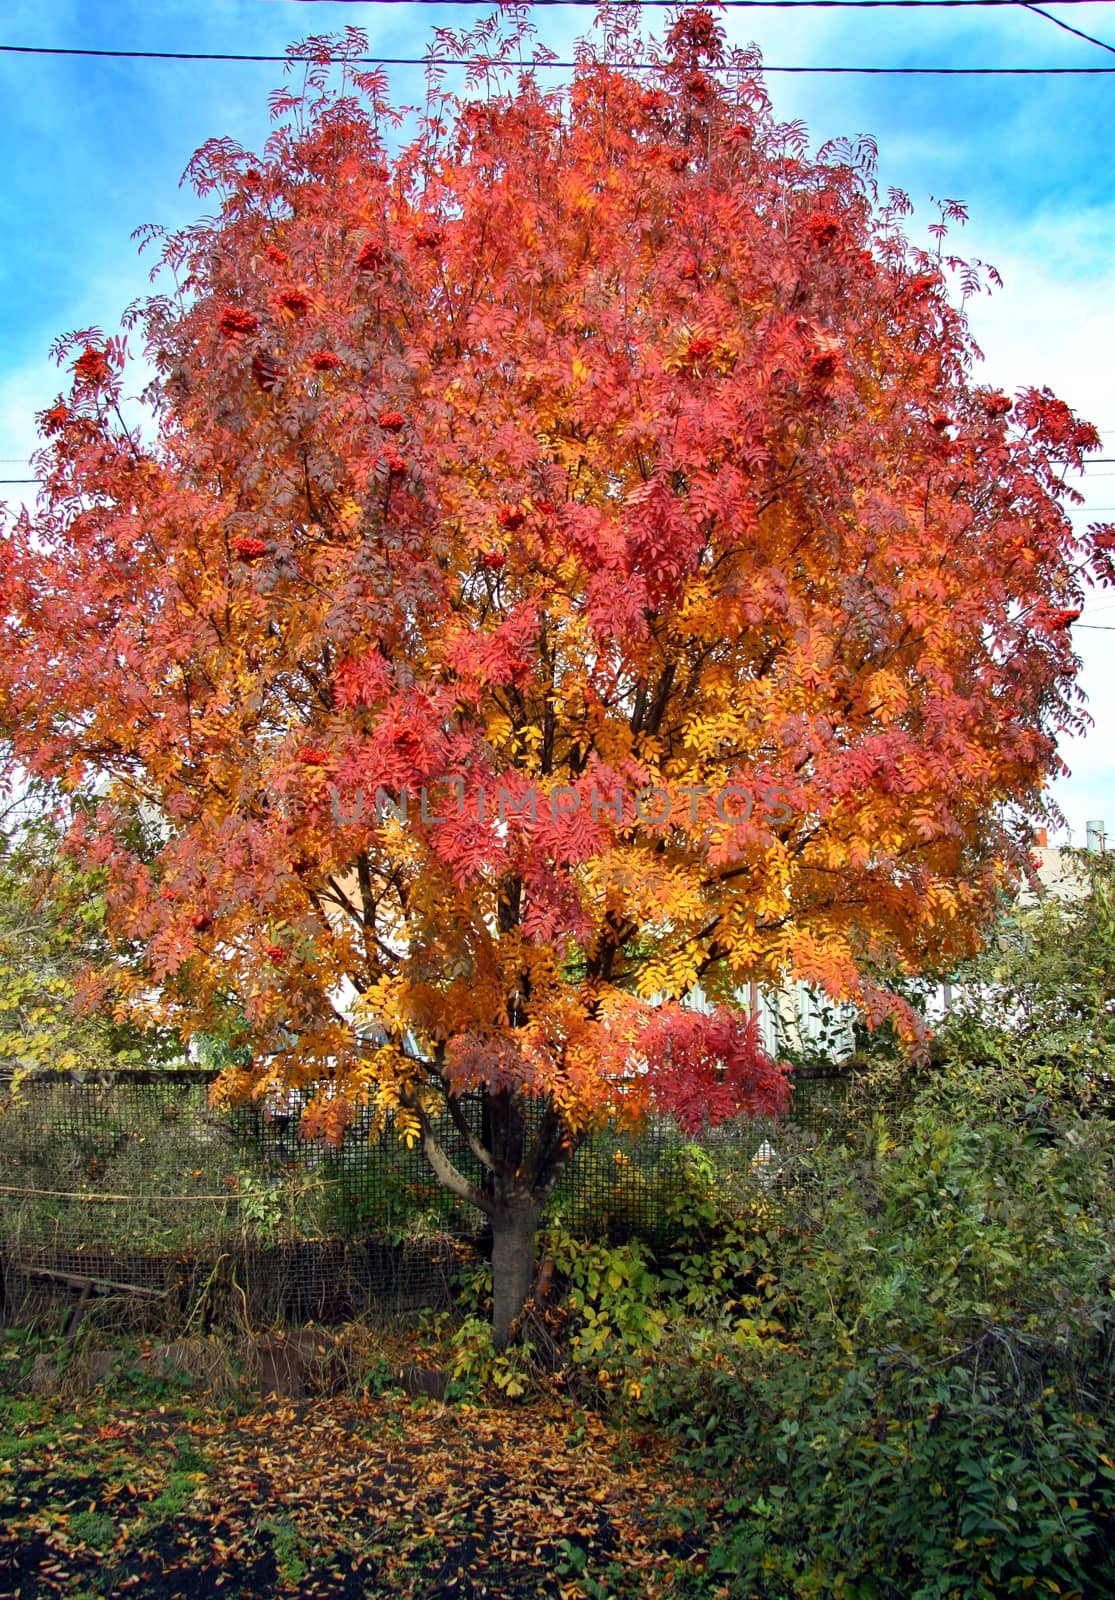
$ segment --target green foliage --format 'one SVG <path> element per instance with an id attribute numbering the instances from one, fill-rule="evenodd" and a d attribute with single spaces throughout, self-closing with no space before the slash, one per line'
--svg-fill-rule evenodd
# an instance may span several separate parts
<path id="1" fill-rule="evenodd" d="M 279 1173 L 242 1171 L 236 1190 L 240 1225 L 243 1235 L 265 1245 L 311 1237 L 317 1230 L 317 1215 L 323 1188 L 323 1179 L 317 1173 L 294 1167 Z"/>
<path id="2" fill-rule="evenodd" d="M 819 989 L 806 985 L 813 1012 L 813 1020 L 808 1032 L 803 1028 L 795 1006 L 788 1015 L 776 1004 L 773 1015 L 775 1038 L 774 1056 L 796 1067 L 821 1062 L 835 1063 L 847 1056 L 850 1030 L 847 1007 L 834 1003 Z"/>
<path id="3" fill-rule="evenodd" d="M 425 1329 L 445 1351 L 450 1381 L 446 1397 L 459 1400 L 498 1396 L 513 1400 L 521 1399 L 537 1387 L 539 1372 L 532 1341 L 526 1336 L 502 1350 L 496 1350 L 491 1323 L 492 1275 L 490 1263 L 473 1261 L 463 1264 L 455 1275 L 457 1313 L 437 1312 L 425 1318 Z"/>
<path id="4" fill-rule="evenodd" d="M 208 1112 L 204 1085 L 189 1083 L 149 1086 L 151 1092 L 135 1095 L 124 1080 L 84 1085 L 79 1095 L 68 1082 L 49 1079 L 15 1085 L 10 1096 L 0 1099 L 0 1160 L 7 1184 L 24 1191 L 2 1197 L 0 1227 L 5 1245 L 49 1243 L 57 1247 L 174 1253 L 240 1231 L 239 1186 L 249 1172 L 261 1170 L 235 1148 L 232 1124 Z"/>
<path id="5" fill-rule="evenodd" d="M 670 1320 L 699 1319 L 704 1330 L 716 1322 L 731 1328 L 751 1324 L 771 1280 L 762 1266 L 775 1239 L 773 1204 L 760 1187 L 753 1183 L 734 1190 L 725 1186 L 723 1174 L 705 1149 L 691 1144 L 678 1153 L 677 1163 L 682 1183 L 672 1196 L 668 1208 L 670 1246 L 662 1261 L 662 1279 L 669 1298 Z"/>
<path id="6" fill-rule="evenodd" d="M 529 1339 L 524 1339 L 502 1350 L 495 1349 L 492 1327 L 488 1319 L 470 1311 L 450 1338 L 450 1384 L 447 1397 L 459 1400 L 494 1391 L 509 1399 L 520 1399 L 535 1385 L 537 1374 L 533 1361 L 534 1351 Z"/>
<path id="7" fill-rule="evenodd" d="M 401 1165 L 397 1143 L 382 1141 L 378 1166 L 356 1164 L 300 1141 L 293 1122 L 283 1139 L 261 1140 L 259 1123 L 250 1111 L 210 1109 L 206 1084 L 169 1074 L 156 1083 L 137 1083 L 124 1076 L 75 1084 L 56 1076 L 25 1078 L 0 1098 L 0 1165 L 4 1183 L 19 1192 L 0 1195 L 0 1240 L 8 1247 L 49 1243 L 57 1248 L 177 1254 L 245 1240 L 266 1246 L 302 1239 L 375 1236 L 401 1243 L 468 1225 L 461 1208 L 455 1213 L 444 1188 Z"/>
<path id="8" fill-rule="evenodd" d="M 75 1513 L 70 1522 L 70 1533 L 74 1539 L 99 1551 L 109 1549 L 113 1543 L 116 1535 L 115 1525 L 108 1516 L 93 1509 L 87 1509 Z"/>
<path id="9" fill-rule="evenodd" d="M 247 1067 L 251 1066 L 250 1029 L 242 1009 L 228 996 L 222 1006 L 222 1023 L 194 1036 L 193 1046 L 197 1064 L 202 1069 L 217 1072 L 233 1067 Z"/>
<path id="10" fill-rule="evenodd" d="M 324 1236 L 375 1236 L 398 1242 L 448 1231 L 467 1233 L 475 1226 L 475 1213 L 423 1171 L 400 1163 L 401 1147 L 396 1140 L 384 1138 L 378 1147 L 379 1160 L 373 1168 L 353 1168 L 344 1162 L 340 1152 L 324 1152 L 320 1161 L 321 1185 L 315 1212 L 319 1229 Z"/>
<path id="11" fill-rule="evenodd" d="M 34 792 L 0 826 L 0 1063 L 18 1070 L 35 1068 L 103 1070 L 128 1065 L 154 1065 L 182 1058 L 184 1049 L 177 1035 L 163 1028 L 139 1029 L 114 1018 L 111 1001 L 114 980 L 128 965 L 129 953 L 112 947 L 107 936 L 106 884 L 103 871 L 80 866 L 63 848 L 63 816 L 45 793 Z M 79 1006 L 80 992 L 92 998 Z"/>
<path id="12" fill-rule="evenodd" d="M 171 1472 L 162 1490 L 149 1503 L 146 1513 L 146 1519 L 155 1524 L 172 1519 L 180 1515 L 196 1495 L 201 1474 L 193 1470 L 183 1469 Z"/>
<path id="13" fill-rule="evenodd" d="M 661 1352 L 642 1380 L 642 1400 L 673 1425 L 689 1459 L 728 1491 L 732 1531 L 720 1540 L 713 1563 L 740 1597 L 874 1596 L 878 1600 L 965 1600 L 976 1593 L 1021 1594 L 1040 1581 L 1049 1593 L 1114 1594 L 1108 1552 L 1115 1533 L 1115 1461 L 1107 1451 L 1115 1429 L 1115 1199 L 1115 1141 L 1109 1123 L 1068 1121 L 1055 1132 L 981 1121 L 944 1121 L 927 1093 L 900 1145 L 880 1121 L 871 1160 L 830 1148 L 807 1225 L 778 1231 L 779 1260 L 765 1323 L 751 1342 L 715 1333 L 696 1362 L 690 1348 Z"/>
<path id="14" fill-rule="evenodd" d="M 404 1392 L 399 1377 L 386 1354 L 380 1352 L 366 1367 L 355 1386 L 356 1392 L 371 1398 L 398 1397 Z"/>
<path id="15" fill-rule="evenodd" d="M 657 1370 L 661 1363 L 698 1370 L 706 1359 L 718 1360 L 719 1341 L 730 1350 L 777 1332 L 767 1313 L 773 1278 L 762 1266 L 774 1235 L 772 1203 L 756 1184 L 726 1183 L 724 1171 L 707 1149 L 691 1144 L 674 1151 L 666 1206 L 668 1243 L 654 1250 L 642 1239 L 585 1242 L 556 1227 L 542 1234 L 542 1248 L 550 1257 L 565 1288 L 559 1319 L 562 1347 L 570 1365 L 565 1378 L 573 1392 L 600 1401 L 608 1398 L 650 1420 L 668 1399 L 658 1392 Z"/>
<path id="16" fill-rule="evenodd" d="M 662 1302 L 662 1289 L 648 1247 L 636 1238 L 621 1246 L 600 1242 L 584 1245 L 565 1236 L 552 1235 L 547 1242 L 558 1270 L 569 1279 L 568 1302 L 570 1309 L 570 1356 L 575 1363 L 591 1363 L 608 1379 L 631 1366 L 632 1358 L 659 1346 L 668 1322 L 668 1313 Z"/>
<path id="17" fill-rule="evenodd" d="M 645 1592 L 645 1574 L 633 1572 L 620 1559 L 594 1565 L 589 1549 L 583 1544 L 567 1537 L 557 1542 L 557 1576 L 570 1586 L 568 1592 L 563 1585 L 563 1593 L 570 1592 L 589 1600 L 642 1600 Z M 687 1573 L 684 1593 L 696 1592 L 691 1587 L 692 1575 Z"/>
<path id="18" fill-rule="evenodd" d="M 270 1537 L 280 1581 L 295 1588 L 300 1586 L 307 1573 L 306 1550 L 294 1524 L 288 1515 L 262 1518 L 258 1525 L 260 1531 Z"/>
<path id="19" fill-rule="evenodd" d="M 1036 903 L 1020 904 L 1001 923 L 983 955 L 957 976 L 957 1004 L 939 1032 L 937 1049 L 944 1064 L 968 1077 L 978 1069 L 985 1093 L 1003 1114 L 1033 1118 L 1057 1107 L 1115 1113 L 1115 855 L 1066 850 L 1067 881 L 1076 898 L 1048 895 Z"/>

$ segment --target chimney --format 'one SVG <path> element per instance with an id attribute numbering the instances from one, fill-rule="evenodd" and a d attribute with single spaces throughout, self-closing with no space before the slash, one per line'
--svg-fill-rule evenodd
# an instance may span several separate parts
<path id="1" fill-rule="evenodd" d="M 1034 844 L 1036 848 L 1044 849 L 1048 847 L 1048 837 L 1046 828 L 1039 828 L 1034 830 Z"/>
<path id="2" fill-rule="evenodd" d="M 1086 822 L 1086 850 L 1102 853 L 1106 847 L 1106 839 L 1105 826 L 1103 820 L 1092 820 Z"/>

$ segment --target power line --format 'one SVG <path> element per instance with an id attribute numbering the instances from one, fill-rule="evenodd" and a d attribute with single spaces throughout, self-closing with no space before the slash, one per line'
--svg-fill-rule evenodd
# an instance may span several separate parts
<path id="1" fill-rule="evenodd" d="M 1072 26 L 1036 5 L 1023 0 L 1023 8 L 1052 23 L 1057 27 L 1110 53 L 1115 54 L 1115 47 L 1110 44 Z"/>
<path id="2" fill-rule="evenodd" d="M 123 60 L 157 60 L 198 63 L 272 63 L 289 64 L 303 61 L 309 65 L 468 67 L 483 63 L 485 58 L 436 56 L 419 57 L 355 56 L 322 53 L 302 56 L 268 53 L 187 52 L 0 44 L 0 54 Z M 763 63 L 756 69 L 764 74 L 964 77 L 971 76 L 1090 76 L 1115 74 L 1115 66 L 1020 66 L 1016 67 L 948 66 L 776 65 Z M 569 60 L 501 61 L 489 57 L 488 64 L 495 69 L 502 66 L 512 70 L 573 70 L 580 64 Z M 613 63 L 618 69 L 651 70 L 661 67 L 661 62 L 647 60 Z M 927 0 L 913 0 L 916 5 Z"/>

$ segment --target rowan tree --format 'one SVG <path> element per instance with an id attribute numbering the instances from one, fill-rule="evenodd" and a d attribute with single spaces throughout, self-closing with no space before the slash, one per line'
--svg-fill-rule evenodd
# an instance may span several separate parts
<path id="1" fill-rule="evenodd" d="M 1111 530 L 1073 539 L 1064 475 L 1099 438 L 1044 388 L 1008 395 L 977 381 L 963 302 L 988 276 L 950 252 L 963 207 L 945 202 L 929 249 L 906 238 L 907 198 L 878 195 L 872 142 L 835 142 L 810 155 L 804 130 L 775 120 L 754 56 L 728 50 L 709 12 L 680 14 L 661 48 L 641 41 L 625 6 L 560 90 L 534 65 L 505 70 L 524 29 L 439 39 L 475 62 L 460 96 L 440 91 L 405 125 L 355 31 L 331 47 L 350 58 L 338 82 L 319 39 L 296 51 L 306 87 L 273 97 L 274 131 L 258 156 L 220 138 L 199 150 L 187 173 L 215 214 L 160 241 L 163 290 L 124 319 L 154 372 L 141 424 L 125 403 L 126 341 L 88 330 L 59 342 L 70 390 L 41 416 L 43 495 L 4 540 L 3 721 L 23 767 L 99 796 L 73 846 L 108 868 L 114 929 L 148 954 L 134 994 L 194 1030 L 235 1000 L 250 1027 L 254 1064 L 225 1074 L 228 1095 L 315 1084 L 304 1132 L 338 1138 L 362 1101 L 423 1146 L 438 1177 L 492 1221 L 497 1337 L 504 1340 L 530 1286 L 539 1208 L 589 1129 L 668 1110 L 686 1126 L 785 1106 L 785 1075 L 762 1054 L 740 985 L 802 978 L 915 1036 L 916 1021 L 879 978 L 968 952 L 1041 808 L 1060 732 L 1080 726 L 1071 635 L 1090 561 L 1109 560 Z M 163 829 L 153 859 L 139 860 L 116 820 L 139 804 Z M 471 1155 L 455 1166 L 437 1130 L 446 1124 Z M 712 1010 L 681 1004 L 700 984 Z"/>

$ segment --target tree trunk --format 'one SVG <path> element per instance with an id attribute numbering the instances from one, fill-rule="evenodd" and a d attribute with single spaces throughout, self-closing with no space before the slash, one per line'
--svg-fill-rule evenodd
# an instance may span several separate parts
<path id="1" fill-rule="evenodd" d="M 493 1337 L 497 1350 L 507 1347 L 512 1325 L 522 1312 L 532 1285 L 535 1269 L 535 1236 L 541 1207 L 525 1195 L 509 1198 L 506 1209 L 491 1218 L 493 1233 L 492 1267 L 493 1287 Z"/>
<path id="2" fill-rule="evenodd" d="M 519 1091 L 500 1090 L 494 1093 L 483 1091 L 479 1119 L 483 1137 L 478 1137 L 463 1101 L 446 1091 L 446 1105 L 453 1122 L 480 1170 L 474 1179 L 457 1168 L 440 1143 L 417 1095 L 403 1102 L 419 1116 L 424 1151 L 436 1176 L 451 1192 L 477 1208 L 488 1219 L 492 1229 L 493 1337 L 498 1350 L 507 1347 L 512 1327 L 524 1308 L 534 1278 L 536 1231 L 541 1210 L 572 1159 L 581 1138 L 565 1128 L 553 1102 L 548 1103 L 532 1132 L 527 1118 L 527 1098 Z"/>

